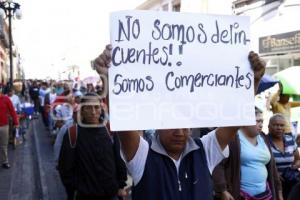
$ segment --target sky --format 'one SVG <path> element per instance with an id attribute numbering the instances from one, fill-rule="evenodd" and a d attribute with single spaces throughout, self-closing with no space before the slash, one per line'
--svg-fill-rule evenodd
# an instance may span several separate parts
<path id="1" fill-rule="evenodd" d="M 22 20 L 13 19 L 13 33 L 14 41 L 21 55 L 21 62 L 24 68 L 26 78 L 35 78 L 44 79 L 50 77 L 56 79 L 59 73 L 65 71 L 67 66 L 76 65 L 80 66 L 81 78 L 97 74 L 91 68 L 90 61 L 97 57 L 103 50 L 105 45 L 109 43 L 109 13 L 114 11 L 123 10 L 130 10 L 135 8 L 146 0 L 110 0 L 108 1 L 96 0 L 21 0 L 15 1 L 21 4 Z"/>

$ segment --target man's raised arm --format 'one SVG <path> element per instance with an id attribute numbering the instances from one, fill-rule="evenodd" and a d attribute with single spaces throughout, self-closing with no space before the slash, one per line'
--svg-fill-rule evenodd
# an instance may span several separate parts
<path id="1" fill-rule="evenodd" d="M 127 162 L 133 159 L 138 149 L 140 141 L 139 131 L 125 131 L 123 132 L 119 132 L 119 136 L 121 144 L 122 151 L 124 155 Z M 110 67 L 111 57 L 111 52 L 112 48 L 111 45 L 107 45 L 105 49 L 94 61 L 94 68 L 97 72 L 99 75 L 103 75 L 107 77 L 108 77 L 108 68 Z M 106 86 L 105 84 L 104 87 L 107 87 L 107 92 L 108 90 L 108 81 Z"/>

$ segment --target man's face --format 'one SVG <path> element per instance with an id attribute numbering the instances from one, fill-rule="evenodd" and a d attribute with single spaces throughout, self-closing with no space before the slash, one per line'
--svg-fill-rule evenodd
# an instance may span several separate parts
<path id="1" fill-rule="evenodd" d="M 95 125 L 99 124 L 99 121 L 101 113 L 101 108 L 100 103 L 98 99 L 99 98 L 94 98 L 96 99 L 91 99 L 86 102 L 82 104 L 81 113 L 81 115 L 83 123 L 87 124 L 91 124 Z"/>
<path id="2" fill-rule="evenodd" d="M 257 113 L 259 114 L 256 114 L 256 128 L 258 132 L 262 132 L 263 124 L 263 117 L 261 113 Z"/>
<path id="3" fill-rule="evenodd" d="M 270 133 L 272 137 L 278 138 L 282 137 L 284 133 L 285 119 L 281 118 L 282 117 L 277 117 L 270 121 L 269 126 L 269 135 Z"/>
<path id="4" fill-rule="evenodd" d="M 280 95 L 280 100 L 279 101 L 283 103 L 284 103 L 284 104 L 289 102 L 289 95 L 283 94 Z"/>
<path id="5" fill-rule="evenodd" d="M 68 88 L 64 88 L 63 94 L 66 96 L 70 94 L 70 90 Z"/>
<path id="6" fill-rule="evenodd" d="M 75 103 L 80 104 L 81 98 L 80 96 L 76 96 L 75 99 Z"/>
<path id="7" fill-rule="evenodd" d="M 169 129 L 165 130 L 159 130 L 159 135 L 160 141 L 163 146 L 168 154 L 170 153 L 173 154 L 180 154 L 184 151 L 189 135 L 189 129 Z"/>

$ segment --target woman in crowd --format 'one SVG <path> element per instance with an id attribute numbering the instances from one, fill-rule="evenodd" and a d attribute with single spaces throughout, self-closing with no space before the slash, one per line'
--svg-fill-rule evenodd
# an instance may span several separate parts
<path id="1" fill-rule="evenodd" d="M 300 171 L 298 170 L 300 167 L 300 158 L 296 143 L 295 142 L 295 138 L 290 134 L 285 134 L 285 129 L 286 121 L 285 117 L 281 114 L 275 114 L 270 118 L 269 125 L 269 136 L 271 147 L 276 163 L 277 168 L 280 176 L 281 176 L 282 180 L 283 195 L 286 200 L 293 186 L 297 184 L 300 180 Z"/>
<path id="2" fill-rule="evenodd" d="M 239 131 L 234 141 L 229 144 L 230 156 L 218 165 L 215 169 L 213 173 L 214 188 L 217 194 L 217 197 L 226 200 L 240 199 L 251 200 L 262 199 L 267 200 L 271 199 L 278 200 L 283 200 L 282 193 L 281 184 L 269 143 L 265 135 L 262 133 L 261 128 L 262 113 L 256 108 L 256 116 L 257 124 L 256 126 L 242 127 Z"/>

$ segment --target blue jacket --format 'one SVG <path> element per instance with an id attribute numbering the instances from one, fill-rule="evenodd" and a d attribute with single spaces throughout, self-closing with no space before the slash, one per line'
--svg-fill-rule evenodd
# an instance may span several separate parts
<path id="1" fill-rule="evenodd" d="M 205 152 L 201 140 L 189 138 L 184 152 L 183 152 L 178 174 L 174 163 L 166 153 L 162 146 L 158 141 L 158 137 L 153 137 L 157 139 L 152 140 L 152 144 L 149 150 L 143 175 L 140 181 L 133 188 L 132 200 L 137 200 L 208 200 L 213 199 L 213 190 L 211 176 L 207 164 Z"/>

